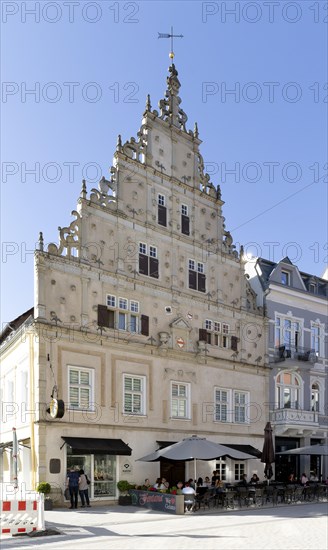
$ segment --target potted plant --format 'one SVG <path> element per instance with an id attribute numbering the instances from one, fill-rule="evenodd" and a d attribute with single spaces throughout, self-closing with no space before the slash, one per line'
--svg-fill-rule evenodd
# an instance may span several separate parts
<path id="1" fill-rule="evenodd" d="M 44 510 L 52 510 L 53 508 L 53 503 L 50 497 L 46 496 L 47 494 L 48 496 L 51 490 L 51 486 L 49 483 L 45 482 L 41 482 L 37 485 L 36 490 L 38 493 L 42 493 L 45 495 L 44 504 Z"/>
<path id="2" fill-rule="evenodd" d="M 135 486 L 134 484 L 130 484 L 127 480 L 121 480 L 117 482 L 117 487 L 120 492 L 120 495 L 118 500 L 118 504 L 121 505 L 131 505 L 132 503 L 132 499 L 131 495 L 128 494 L 128 490 L 134 488 Z"/>

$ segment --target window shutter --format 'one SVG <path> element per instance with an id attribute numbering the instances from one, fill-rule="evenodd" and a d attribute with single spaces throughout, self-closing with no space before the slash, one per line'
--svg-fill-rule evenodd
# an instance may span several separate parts
<path id="1" fill-rule="evenodd" d="M 147 336 L 149 335 L 149 317 L 145 315 L 141 315 L 141 334 Z"/>
<path id="2" fill-rule="evenodd" d="M 211 338 L 212 336 L 210 332 L 207 332 L 206 339 L 207 343 L 210 344 L 211 344 L 212 338 Z"/>
<path id="3" fill-rule="evenodd" d="M 206 275 L 203 273 L 197 273 L 198 277 L 198 291 L 203 292 L 207 291 L 206 290 Z"/>
<path id="4" fill-rule="evenodd" d="M 158 224 L 166 227 L 167 225 L 167 211 L 166 207 L 162 205 L 158 205 Z"/>
<path id="5" fill-rule="evenodd" d="M 197 273 L 195 271 L 189 270 L 189 288 L 192 289 L 196 290 L 197 289 L 196 285 L 197 279 Z"/>
<path id="6" fill-rule="evenodd" d="M 231 336 L 231 349 L 234 351 L 238 351 L 238 338 L 235 336 Z"/>
<path id="7" fill-rule="evenodd" d="M 190 221 L 188 216 L 182 214 L 181 219 L 182 233 L 186 235 L 189 235 L 190 233 Z"/>
<path id="8" fill-rule="evenodd" d="M 150 257 L 149 260 L 149 276 L 153 277 L 154 278 L 159 278 L 158 268 L 159 264 L 158 259 L 156 258 Z"/>
<path id="9" fill-rule="evenodd" d="M 107 306 L 99 304 L 98 306 L 98 310 L 97 323 L 99 327 L 109 327 L 109 311 L 107 308 Z"/>
<path id="10" fill-rule="evenodd" d="M 199 329 L 199 341 L 203 341 L 208 342 L 207 337 L 207 333 L 206 329 Z"/>
<path id="11" fill-rule="evenodd" d="M 139 254 L 139 273 L 144 275 L 148 275 L 148 256 L 147 256 L 143 254 Z"/>

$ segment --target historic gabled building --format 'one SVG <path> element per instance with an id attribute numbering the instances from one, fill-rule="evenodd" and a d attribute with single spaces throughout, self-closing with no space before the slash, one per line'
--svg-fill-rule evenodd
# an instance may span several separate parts
<path id="1" fill-rule="evenodd" d="M 155 479 L 160 473 L 173 482 L 190 476 L 189 463 L 152 463 L 134 462 L 139 458 L 170 442 L 195 434 L 256 453 L 256 448 L 262 448 L 264 426 L 268 418 L 267 396 L 269 368 L 265 358 L 266 328 L 262 308 L 256 305 L 256 296 L 244 274 L 244 262 L 225 227 L 219 186 L 215 187 L 205 172 L 196 123 L 193 131 L 186 129 L 187 117 L 180 104 L 178 73 L 173 63 L 169 69 L 165 98 L 159 102 L 159 112 L 152 109 L 149 95 L 138 136 L 123 143 L 119 136 L 109 179 L 102 178 L 98 188 L 88 192 L 84 181 L 72 222 L 59 230 L 59 243 L 44 247 L 42 234 L 35 256 L 35 293 L 34 308 L 6 328 L 2 336 L 2 383 L 5 404 L 2 437 L 4 481 L 10 479 L 12 427 L 16 427 L 20 448 L 20 477 L 29 487 L 42 479 L 62 488 L 68 466 L 84 467 L 92 479 L 91 496 L 110 500 L 116 497 L 116 481 L 121 478 L 141 483 L 145 477 Z M 243 473 L 257 472 L 263 479 L 263 466 L 257 459 L 238 462 L 228 459 L 199 464 L 199 474 L 208 475 L 216 466 L 227 481 L 239 480 Z"/>
<path id="2" fill-rule="evenodd" d="M 258 305 L 264 308 L 269 319 L 268 342 L 268 352 L 271 369 L 269 397 L 270 407 L 270 419 L 274 429 L 276 458 L 275 471 L 276 479 L 284 480 L 292 470 L 299 477 L 303 471 L 321 473 L 326 478 L 328 471 L 327 457 L 279 455 L 279 451 L 285 451 L 299 447 L 327 442 L 328 423 L 327 400 L 327 380 L 328 352 L 327 345 L 328 283 L 325 279 L 302 272 L 287 257 L 276 263 L 260 258 L 255 258 L 247 263 L 246 268 L 250 282 L 257 295 Z"/>

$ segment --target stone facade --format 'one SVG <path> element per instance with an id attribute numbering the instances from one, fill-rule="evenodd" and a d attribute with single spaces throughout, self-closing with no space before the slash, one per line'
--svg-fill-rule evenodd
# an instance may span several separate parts
<path id="1" fill-rule="evenodd" d="M 180 105 L 178 73 L 173 63 L 169 69 L 165 98 L 159 102 L 159 111 L 152 110 L 149 96 L 138 135 L 123 143 L 119 136 L 109 179 L 102 178 L 97 189 L 88 190 L 84 181 L 71 224 L 59 228 L 59 244 L 51 243 L 45 250 L 42 233 L 35 257 L 35 298 L 32 318 L 21 323 L 20 329 L 3 333 L 3 358 L 2 385 L 8 388 L 16 345 L 27 366 L 28 407 L 34 411 L 23 423 L 18 411 L 8 409 L 2 442 L 10 441 L 12 424 L 16 423 L 19 440 L 27 438 L 31 448 L 25 453 L 32 472 L 31 477 L 21 475 L 29 486 L 42 479 L 63 488 L 67 466 L 73 463 L 88 470 L 96 496 L 106 502 L 117 497 L 115 481 L 123 478 L 140 483 L 147 477 L 154 479 L 161 473 L 159 464 L 134 461 L 158 448 L 158 442 L 176 441 L 193 434 L 205 436 L 214 441 L 262 448 L 264 426 L 269 417 L 267 404 L 269 364 L 266 358 L 267 324 L 244 272 L 244 261 L 225 227 L 220 188 L 214 185 L 204 170 L 197 124 L 192 131 L 186 129 L 187 117 Z M 250 475 L 255 470 L 263 479 L 263 465 L 257 460 L 240 463 L 227 459 L 218 465 L 227 481 L 236 481 L 244 471 Z M 132 456 L 99 453 L 91 446 L 94 438 L 122 440 L 132 449 Z M 66 409 L 63 418 L 52 419 L 47 410 L 52 395 L 64 400 Z M 70 446 L 65 438 L 85 438 L 89 453 Z M 217 463 L 200 463 L 199 474 L 209 475 Z M 60 459 L 60 470 L 55 474 L 51 459 Z M 161 469 L 175 482 L 174 473 L 161 464 Z M 14 378 L 12 400 L 19 402 Z M 20 376 L 20 362 L 14 359 L 16 376 Z M 186 462 L 185 479 L 192 474 Z"/>

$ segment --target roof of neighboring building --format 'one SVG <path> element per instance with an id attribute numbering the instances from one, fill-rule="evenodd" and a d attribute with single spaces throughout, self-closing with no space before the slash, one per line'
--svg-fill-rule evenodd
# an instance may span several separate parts
<path id="1" fill-rule="evenodd" d="M 272 281 L 271 280 L 271 274 L 279 264 L 288 264 L 293 267 L 296 268 L 305 286 L 307 291 L 314 295 L 321 297 L 328 297 L 328 281 L 318 276 L 299 271 L 297 266 L 291 262 L 288 257 L 283 258 L 283 259 L 276 263 L 266 259 L 258 257 L 257 262 L 262 272 L 258 274 L 263 288 L 266 289 Z M 314 291 L 310 290 L 310 285 L 314 285 Z"/>
<path id="2" fill-rule="evenodd" d="M 26 321 L 29 317 L 34 316 L 34 307 L 30 308 L 30 309 L 23 313 L 15 319 L 6 324 L 6 325 L 3 330 L 0 334 L 0 345 L 7 339 L 9 335 L 16 332 Z"/>

